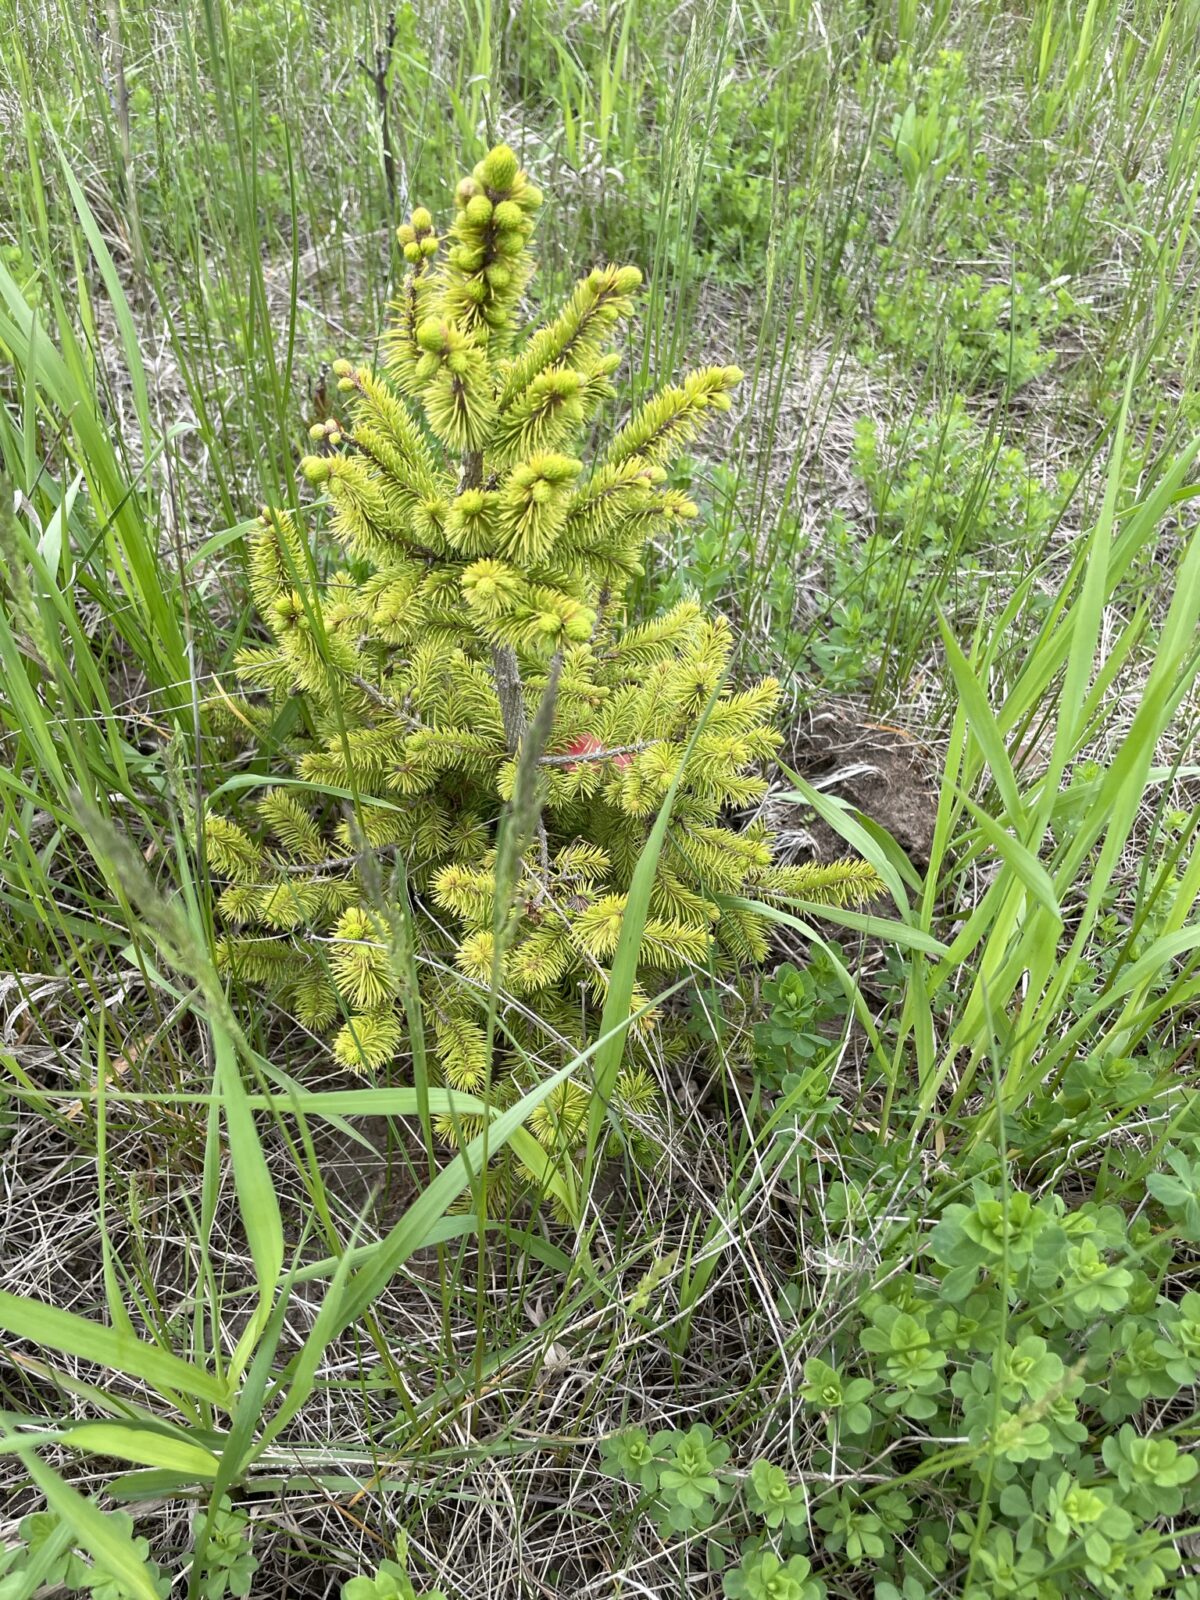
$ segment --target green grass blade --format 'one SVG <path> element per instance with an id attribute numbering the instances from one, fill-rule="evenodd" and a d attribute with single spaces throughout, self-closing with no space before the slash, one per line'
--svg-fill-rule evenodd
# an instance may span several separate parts
<path id="1" fill-rule="evenodd" d="M 217 1080 L 223 1095 L 224 1112 L 241 1221 L 250 1247 L 259 1296 L 256 1312 L 239 1340 L 230 1368 L 230 1382 L 236 1381 L 268 1319 L 282 1271 L 284 1247 L 282 1221 L 278 1200 L 250 1109 L 234 1046 L 224 1027 L 214 1021 L 212 1029 L 217 1065 Z"/>
<path id="2" fill-rule="evenodd" d="M 717 903 L 748 911 L 783 926 L 799 928 L 794 912 L 800 911 L 816 919 L 832 922 L 856 932 L 934 957 L 945 957 L 948 953 L 947 947 L 932 935 L 902 922 L 852 911 L 845 908 L 795 899 L 780 900 L 777 904 L 736 897 L 720 896 Z"/>
<path id="3" fill-rule="evenodd" d="M 943 616 L 939 614 L 937 620 L 949 666 L 966 715 L 967 729 L 984 755 L 1001 799 L 1010 819 L 1019 832 L 1025 824 L 1025 811 L 1003 738 L 984 691 Z"/>
<path id="4" fill-rule="evenodd" d="M 63 1442 L 90 1454 L 114 1458 L 133 1464 L 168 1469 L 185 1477 L 212 1478 L 217 1471 L 218 1458 L 201 1446 L 167 1435 L 156 1428 L 140 1427 L 134 1423 L 84 1423 L 62 1433 Z"/>
<path id="5" fill-rule="evenodd" d="M 218 1404 L 225 1402 L 227 1390 L 219 1380 L 171 1353 L 44 1302 L 0 1290 L 0 1326 L 15 1337 L 28 1339 L 38 1345 L 145 1380 L 174 1405 L 177 1393 Z"/>
<path id="6" fill-rule="evenodd" d="M 895 862 L 892 850 L 885 848 L 873 830 L 869 830 L 853 814 L 852 808 L 845 802 L 815 788 L 795 771 L 780 763 L 781 769 L 795 786 L 796 791 L 781 798 L 809 806 L 845 841 L 852 851 L 874 868 L 885 883 L 902 918 L 907 921 L 911 915 L 904 877 Z M 895 852 L 902 853 L 892 840 Z"/>
<path id="7" fill-rule="evenodd" d="M 964 796 L 963 802 L 990 846 L 1011 870 L 1038 903 L 1042 905 L 1061 928 L 1063 917 L 1056 897 L 1054 884 L 1049 873 L 1033 853 L 979 806 Z"/>

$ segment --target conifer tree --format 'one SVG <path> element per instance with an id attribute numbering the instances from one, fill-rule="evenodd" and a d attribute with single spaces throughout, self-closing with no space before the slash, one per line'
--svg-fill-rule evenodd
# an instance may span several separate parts
<path id="1" fill-rule="evenodd" d="M 241 650 L 236 664 L 254 705 L 301 704 L 292 770 L 304 783 L 271 788 L 241 817 L 210 811 L 205 822 L 208 862 L 222 878 L 220 959 L 229 970 L 274 992 L 308 1029 L 331 1032 L 336 1060 L 352 1070 L 385 1075 L 407 1044 L 394 933 L 376 862 L 398 851 L 418 906 L 421 1003 L 435 1067 L 448 1086 L 503 1097 L 518 1090 L 522 1059 L 576 1046 L 599 1016 L 634 866 L 672 779 L 679 781 L 641 951 L 637 1010 L 689 967 L 745 970 L 768 952 L 763 920 L 716 898 L 800 896 L 842 904 L 877 892 L 879 882 L 863 864 L 776 865 L 766 825 L 730 826 L 728 815 L 755 807 L 766 787 L 760 768 L 779 742 L 770 722 L 779 687 L 770 679 L 737 690 L 724 684 L 732 643 L 729 623 L 690 600 L 635 624 L 622 603 L 651 534 L 697 509 L 668 479 L 669 464 L 711 418 L 726 411 L 741 374 L 734 366 L 706 366 L 640 403 L 585 467 L 583 454 L 619 362 L 610 339 L 632 312 L 639 271 L 611 264 L 591 270 L 552 319 L 521 339 L 519 309 L 533 267 L 529 243 L 541 197 L 509 148 L 498 146 L 457 186 L 455 222 L 444 239 L 423 207 L 398 231 L 407 267 L 380 370 L 338 362 L 339 416 L 316 426 L 302 473 L 324 493 L 343 563 L 325 577 L 290 515 L 267 509 L 250 542 L 250 584 L 270 641 Z M 495 953 L 496 825 L 539 702 L 553 692 L 551 733 L 538 760 L 542 819 L 520 865 L 514 931 L 501 960 L 508 1037 L 525 1041 L 497 1075 L 483 1024 Z M 534 1131 L 548 1145 L 572 1147 L 586 1114 L 587 1090 L 575 1084 L 542 1107 Z M 654 1100 L 653 1077 L 631 1054 L 617 1091 L 627 1108 L 644 1112 Z M 659 1028 L 653 1008 L 638 1024 L 643 1037 Z"/>

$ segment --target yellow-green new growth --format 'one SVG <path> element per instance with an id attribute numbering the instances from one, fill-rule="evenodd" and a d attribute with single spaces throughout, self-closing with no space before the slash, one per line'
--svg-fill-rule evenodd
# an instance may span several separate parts
<path id="1" fill-rule="evenodd" d="M 395 305 L 383 372 L 339 361 L 340 414 L 314 427 L 302 474 L 323 493 L 345 564 L 325 576 L 289 515 L 267 510 L 250 542 L 250 589 L 272 640 L 239 653 L 243 682 L 277 710 L 297 698 L 292 775 L 356 797 L 352 807 L 293 786 L 274 790 L 239 819 L 211 813 L 205 830 L 209 863 L 224 878 L 222 963 L 272 993 L 308 1029 L 331 1032 L 337 1061 L 357 1071 L 385 1072 L 410 1040 L 393 916 L 379 900 L 389 851 L 401 855 L 416 908 L 417 955 L 429 1061 L 451 1087 L 515 1098 L 532 1063 L 576 1049 L 598 1021 L 634 868 L 669 787 L 677 790 L 642 943 L 635 1011 L 691 966 L 737 973 L 767 953 L 765 921 L 732 901 L 786 895 L 843 904 L 878 892 L 876 877 L 860 864 L 777 866 L 765 825 L 731 826 L 728 813 L 753 809 L 766 791 L 761 769 L 779 740 L 770 726 L 778 685 L 724 686 L 733 642 L 728 624 L 689 600 L 634 626 L 622 598 L 654 531 L 696 509 L 667 479 L 670 463 L 712 416 L 728 411 L 739 369 L 708 366 L 646 400 L 591 460 L 583 449 L 620 358 L 609 341 L 631 311 L 640 276 L 634 267 L 597 266 L 545 324 L 522 338 L 517 314 L 533 268 L 529 244 L 541 195 L 502 145 L 457 186 L 455 222 L 443 237 L 423 207 L 398 231 L 408 270 Z M 550 737 L 540 763 L 542 814 L 536 841 L 519 865 L 512 938 L 502 945 L 504 1074 L 488 1056 L 485 1000 L 497 960 L 495 831 L 529 724 L 549 682 L 557 686 Z M 586 1094 L 573 1084 L 544 1104 L 532 1130 L 565 1158 L 587 1124 Z M 634 1120 L 653 1107 L 653 1077 L 639 1064 L 620 1073 L 617 1096 Z M 652 1007 L 634 1031 L 669 1046 L 670 1030 Z"/>

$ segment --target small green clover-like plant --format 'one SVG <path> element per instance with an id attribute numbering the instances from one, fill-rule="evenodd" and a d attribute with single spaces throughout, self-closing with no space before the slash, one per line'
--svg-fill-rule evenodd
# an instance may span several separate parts
<path id="1" fill-rule="evenodd" d="M 99 1568 L 93 1568 L 88 1587 L 92 1600 L 134 1600 L 135 1592 L 124 1580 Z M 134 1548 L 141 1559 L 160 1600 L 167 1600 L 172 1587 L 169 1574 L 163 1573 L 156 1563 L 149 1559 L 149 1543 L 144 1537 L 132 1540 Z"/>
<path id="2" fill-rule="evenodd" d="M 988 1257 L 994 1258 L 1006 1255 L 1010 1266 L 1022 1260 L 1031 1252 L 1042 1221 L 1029 1195 L 1021 1191 L 1014 1191 L 1005 1197 L 998 1197 L 983 1185 L 976 1184 L 976 1205 L 966 1211 L 962 1224 L 965 1235 Z"/>
<path id="3" fill-rule="evenodd" d="M 999 1197 L 984 1179 L 973 1180 L 974 1205 L 957 1203 L 946 1206 L 930 1237 L 929 1248 L 935 1259 L 950 1269 L 942 1283 L 942 1296 L 953 1303 L 965 1299 L 977 1285 L 980 1271 L 996 1272 L 1006 1263 L 1010 1272 L 1017 1272 L 1029 1263 L 1039 1235 L 1049 1220 L 1045 1211 L 1020 1189 Z"/>
<path id="4" fill-rule="evenodd" d="M 652 1442 L 644 1428 L 631 1427 L 602 1441 L 601 1450 L 602 1458 L 610 1475 L 624 1479 L 651 1493 L 658 1487 L 659 1461 L 656 1452 L 656 1441 Z"/>
<path id="5" fill-rule="evenodd" d="M 991 1434 L 991 1447 L 996 1457 L 1007 1463 L 1014 1464 L 1049 1459 L 1054 1452 L 1048 1427 L 1040 1420 L 1028 1413 L 1014 1413 L 1001 1416 Z"/>
<path id="6" fill-rule="evenodd" d="M 826 1065 L 815 1064 L 799 1072 L 789 1072 L 784 1075 L 781 1086 L 782 1100 L 780 1106 L 791 1114 L 794 1126 L 812 1136 L 824 1130 L 842 1108 L 842 1103 L 831 1090 L 831 1071 Z"/>
<path id="7" fill-rule="evenodd" d="M 1087 1370 L 1099 1383 L 1091 1398 L 1105 1420 L 1119 1422 L 1139 1411 L 1148 1397 L 1167 1399 L 1176 1394 L 1179 1384 L 1168 1375 L 1168 1358 L 1160 1347 L 1157 1321 L 1130 1316 L 1100 1323 L 1091 1330 L 1086 1353 Z"/>
<path id="8" fill-rule="evenodd" d="M 1065 1408 L 1054 1415 L 1064 1424 L 1075 1419 L 1073 1397 L 1083 1389 L 1082 1379 L 1067 1377 L 1062 1359 L 1041 1336 L 1027 1335 L 1014 1347 L 1003 1343 L 987 1361 L 979 1360 L 955 1372 L 949 1387 L 962 1404 L 963 1419 L 973 1440 L 980 1441 L 991 1427 L 996 1393 L 1008 1404 L 1038 1403 L 1039 1420 L 1045 1421 L 1046 1413 L 1054 1410 L 1060 1398 L 1066 1401 Z"/>
<path id="9" fill-rule="evenodd" d="M 940 1345 L 959 1353 L 982 1348 L 994 1347 L 1001 1337 L 1000 1308 L 994 1295 L 975 1293 L 960 1305 L 949 1304 L 943 1307 L 934 1325 L 934 1336 Z"/>
<path id="10" fill-rule="evenodd" d="M 876 1310 L 871 1327 L 864 1330 L 861 1340 L 864 1350 L 883 1356 L 883 1372 L 896 1387 L 894 1394 L 884 1396 L 884 1405 L 891 1409 L 898 1409 L 915 1418 L 932 1417 L 938 1408 L 931 1396 L 944 1388 L 945 1351 L 933 1347 L 929 1329 L 915 1316 L 885 1302 Z"/>
<path id="11" fill-rule="evenodd" d="M 1170 1171 L 1150 1173 L 1146 1180 L 1147 1189 L 1160 1203 L 1189 1240 L 1200 1241 L 1200 1157 L 1193 1159 L 1182 1149 L 1172 1148 L 1165 1151 L 1165 1162 Z"/>
<path id="12" fill-rule="evenodd" d="M 373 1576 L 360 1575 L 348 1581 L 342 1588 L 342 1600 L 447 1600 L 442 1590 L 417 1591 L 408 1573 L 404 1560 L 383 1560 Z M 399 1551 L 403 1557 L 403 1545 Z"/>
<path id="13" fill-rule="evenodd" d="M 849 1564 L 856 1567 L 869 1560 L 880 1560 L 886 1551 L 882 1521 L 851 1489 L 837 1492 L 830 1503 L 817 1510 L 814 1521 L 825 1531 L 824 1546 L 830 1552 L 844 1551 Z"/>
<path id="14" fill-rule="evenodd" d="M 731 1600 L 821 1600 L 825 1593 L 825 1585 L 812 1576 L 810 1562 L 803 1555 L 794 1555 L 785 1559 L 769 1549 L 747 1553 L 737 1567 L 726 1573 L 723 1582 L 724 1594 Z"/>
<path id="15" fill-rule="evenodd" d="M 31 1512 L 21 1519 L 17 1531 L 17 1560 L 14 1565 L 26 1566 L 40 1555 L 45 1544 L 59 1531 L 60 1519 L 54 1511 Z M 55 1558 L 43 1576 L 43 1581 L 49 1586 L 60 1586 L 71 1589 L 83 1588 L 87 1585 L 92 1569 L 69 1547 Z"/>
<path id="16" fill-rule="evenodd" d="M 1036 1400 L 1047 1394 L 1062 1382 L 1064 1373 L 1063 1358 L 1048 1348 L 1046 1339 L 1036 1335 L 1027 1335 L 1014 1347 L 1005 1346 L 998 1356 L 1000 1391 L 1005 1400 L 1015 1404 L 1023 1399 Z"/>
<path id="17" fill-rule="evenodd" d="M 1050 1191 L 1037 1198 L 1009 1188 L 995 1147 L 976 1151 L 970 1204 L 962 1202 L 961 1176 L 943 1186 L 936 1176 L 921 1193 L 931 1227 L 888 1238 L 870 1185 L 880 1152 L 867 1138 L 842 1148 L 845 1178 L 825 1194 L 819 1220 L 831 1251 L 869 1231 L 883 1244 L 871 1287 L 861 1297 L 847 1357 L 838 1346 L 805 1360 L 800 1397 L 825 1426 L 808 1444 L 818 1476 L 801 1488 L 769 1457 L 740 1468 L 708 1430 L 657 1434 L 631 1429 L 603 1447 L 609 1470 L 643 1490 L 643 1505 L 694 1564 L 704 1549 L 709 1573 L 725 1563 L 725 1600 L 806 1600 L 817 1575 L 790 1560 L 811 1525 L 817 1532 L 824 1578 L 836 1592 L 863 1587 L 878 1600 L 933 1600 L 944 1591 L 979 1600 L 1076 1600 L 1085 1590 L 1107 1600 L 1151 1600 L 1172 1587 L 1179 1557 L 1169 1519 L 1194 1514 L 1200 1504 L 1200 1452 L 1190 1454 L 1190 1438 L 1128 1425 L 1151 1402 L 1169 1402 L 1200 1379 L 1200 1290 L 1169 1299 L 1183 1272 L 1174 1232 L 1150 1215 L 1143 1226 L 1110 1200 L 1070 1205 Z M 806 1314 L 806 1283 L 800 1278 L 786 1298 L 792 1320 Z M 893 1460 L 905 1482 L 883 1482 L 872 1462 Z M 1181 1124 L 1178 1139 L 1189 1155 L 1200 1142 Z M 908 1463 L 924 1460 L 937 1472 L 909 1474 Z M 855 1372 L 856 1347 L 871 1361 Z"/>
<path id="18" fill-rule="evenodd" d="M 1072 1543 L 1082 1542 L 1089 1558 L 1103 1564 L 1109 1560 L 1111 1545 L 1127 1543 L 1133 1533 L 1133 1520 L 1124 1508 L 1115 1504 L 1108 1490 L 1080 1484 L 1070 1473 L 1060 1474 L 1047 1492 L 1043 1513 L 1047 1526 L 1045 1537 L 1047 1550 L 1054 1559 L 1061 1558 Z"/>
<path id="19" fill-rule="evenodd" d="M 234 1510 L 228 1497 L 224 1495 L 210 1516 L 208 1531 L 208 1540 L 204 1554 L 204 1569 L 200 1579 L 200 1592 L 205 1600 L 222 1600 L 226 1594 L 239 1598 L 249 1595 L 258 1562 L 251 1549 L 250 1518 L 244 1513 Z"/>
<path id="20" fill-rule="evenodd" d="M 61 1521 L 55 1511 L 29 1513 L 18 1526 L 18 1544 L 0 1548 L 0 1600 L 25 1600 L 29 1593 L 28 1568 L 41 1554 L 47 1541 L 59 1532 Z M 76 1592 L 85 1591 L 95 1600 L 133 1600 L 134 1591 L 123 1578 L 99 1564 L 89 1565 L 68 1545 L 43 1572 L 38 1593 L 46 1586 Z M 124 1511 L 105 1512 L 105 1520 L 123 1540 L 128 1541 L 143 1564 L 156 1594 L 163 1600 L 170 1592 L 171 1580 L 150 1557 L 149 1540 L 135 1536 L 133 1518 Z"/>
<path id="21" fill-rule="evenodd" d="M 1053 1454 L 1072 1461 L 1079 1447 L 1089 1436 L 1088 1426 L 1079 1419 L 1076 1398 L 1084 1389 L 1083 1379 L 1073 1379 L 1056 1395 L 1039 1403 L 1039 1419 L 1049 1434 Z"/>
<path id="22" fill-rule="evenodd" d="M 1088 1579 L 1101 1594 L 1138 1599 L 1143 1596 L 1151 1596 L 1168 1585 L 1171 1575 L 1180 1564 L 1180 1556 L 1173 1543 L 1158 1532 L 1150 1532 L 1128 1543 L 1116 1542 L 1107 1545 L 1107 1558 L 1096 1558 L 1086 1551 L 1083 1569 Z"/>
<path id="23" fill-rule="evenodd" d="M 873 1503 L 873 1508 L 886 1532 L 899 1535 L 909 1524 L 912 1517 L 912 1509 L 910 1501 L 901 1489 L 894 1488 L 878 1496 Z"/>
<path id="24" fill-rule="evenodd" d="M 373 1575 L 359 1575 L 344 1584 L 342 1590 L 342 1600 L 412 1600 L 414 1590 L 405 1570 L 400 1564 L 390 1560 L 384 1560 Z"/>
<path id="25" fill-rule="evenodd" d="M 786 1546 L 804 1537 L 809 1502 L 803 1486 L 791 1483 L 785 1471 L 767 1459 L 756 1460 L 745 1477 L 729 1463 L 730 1447 L 707 1426 L 699 1423 L 686 1431 L 662 1430 L 651 1435 L 642 1427 L 629 1427 L 601 1442 L 601 1452 L 607 1474 L 638 1486 L 647 1496 L 646 1506 L 663 1535 L 708 1534 L 710 1571 L 716 1555 L 732 1551 L 741 1538 L 741 1562 L 724 1576 L 725 1595 L 750 1600 L 822 1600 L 825 1590 L 803 1557 L 781 1555 L 768 1540 L 769 1535 Z M 854 1548 L 882 1522 L 877 1518 L 859 1527 Z M 366 1590 L 360 1600 L 375 1600 Z"/>
<path id="26" fill-rule="evenodd" d="M 862 1376 L 845 1380 L 834 1367 L 817 1357 L 811 1357 L 805 1362 L 804 1382 L 800 1390 L 801 1396 L 811 1405 L 839 1419 L 842 1427 L 851 1434 L 867 1433 L 872 1423 L 872 1413 L 868 1401 L 874 1390 L 871 1380 Z"/>
<path id="27" fill-rule="evenodd" d="M 1090 1239 L 1102 1250 L 1116 1250 L 1122 1248 L 1126 1242 L 1130 1221 L 1117 1206 L 1088 1203 L 1067 1212 L 1062 1218 L 1061 1225 L 1071 1243 L 1077 1243 L 1084 1239 Z"/>
<path id="28" fill-rule="evenodd" d="M 1129 1507 L 1148 1517 L 1177 1514 L 1183 1505 L 1183 1490 L 1196 1476 L 1200 1466 L 1194 1456 L 1181 1453 L 1175 1441 L 1163 1434 L 1141 1435 L 1127 1422 L 1117 1434 L 1107 1436 L 1102 1447 L 1103 1460 L 1126 1492 Z"/>
<path id="29" fill-rule="evenodd" d="M 752 1467 L 746 1493 L 747 1504 L 769 1529 L 780 1529 L 785 1523 L 792 1528 L 802 1528 L 806 1522 L 807 1499 L 802 1486 L 791 1484 L 786 1474 L 778 1467 L 761 1458 Z"/>
<path id="30" fill-rule="evenodd" d="M 899 1586 L 887 1580 L 882 1580 L 876 1583 L 873 1600 L 930 1600 L 931 1590 L 915 1575 L 909 1574 L 904 1576 Z"/>
<path id="31" fill-rule="evenodd" d="M 763 999 L 768 1015 L 755 1029 L 756 1074 L 767 1088 L 779 1089 L 789 1074 L 801 1074 L 831 1050 L 831 1040 L 822 1032 L 823 1026 L 844 1016 L 846 1001 L 828 954 L 815 955 L 807 967 L 800 969 L 789 962 L 781 965 L 763 987 Z"/>
<path id="32" fill-rule="evenodd" d="M 986 1582 L 973 1584 L 965 1591 L 964 1600 L 1039 1600 L 1039 1579 L 1045 1567 L 1045 1557 L 1033 1548 L 1018 1553 L 1011 1531 L 1003 1527 L 992 1527 L 977 1554 L 978 1574 Z"/>
<path id="33" fill-rule="evenodd" d="M 1067 1271 L 1064 1286 L 1074 1309 L 1086 1316 L 1120 1311 L 1126 1305 L 1134 1275 L 1126 1268 L 1110 1264 L 1091 1239 L 1086 1239 L 1067 1250 Z"/>
<path id="34" fill-rule="evenodd" d="M 1164 1335 L 1155 1341 L 1155 1349 L 1165 1360 L 1165 1372 L 1172 1382 L 1181 1387 L 1194 1384 L 1200 1375 L 1200 1293 L 1188 1291 L 1176 1306 L 1164 1315 Z"/>
<path id="35" fill-rule="evenodd" d="M 699 1423 L 684 1433 L 675 1435 L 669 1455 L 657 1475 L 663 1524 L 675 1532 L 683 1532 L 709 1525 L 713 1519 L 716 1504 L 725 1497 L 726 1490 L 716 1473 L 729 1457 L 729 1446 L 715 1439 L 711 1428 Z"/>

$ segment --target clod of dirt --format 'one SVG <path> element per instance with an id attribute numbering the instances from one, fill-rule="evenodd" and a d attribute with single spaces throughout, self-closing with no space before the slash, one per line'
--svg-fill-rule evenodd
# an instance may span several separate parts
<path id="1" fill-rule="evenodd" d="M 929 865 L 938 801 L 929 777 L 929 753 L 918 739 L 901 728 L 851 717 L 840 711 L 815 712 L 809 727 L 794 733 L 795 767 L 814 787 L 843 799 L 887 831 L 894 838 L 919 873 Z M 818 816 L 805 823 L 818 861 L 846 855 L 846 842 Z"/>

